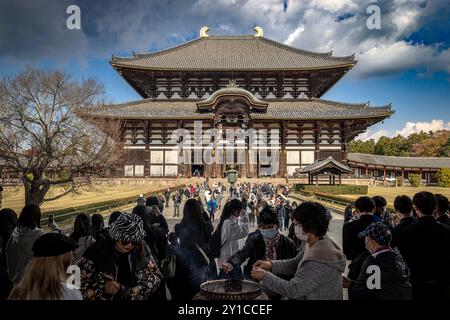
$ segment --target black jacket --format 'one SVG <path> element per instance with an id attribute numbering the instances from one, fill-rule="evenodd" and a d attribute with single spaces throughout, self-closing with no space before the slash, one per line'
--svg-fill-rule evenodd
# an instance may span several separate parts
<path id="1" fill-rule="evenodd" d="M 389 249 L 391 250 L 382 252 L 375 256 L 369 254 L 364 261 L 361 271 L 357 279 L 352 281 L 351 284 L 352 300 L 409 300 L 412 298 L 411 285 L 409 281 L 409 270 L 400 253 L 396 250 Z M 369 289 L 366 282 L 373 283 L 369 277 L 373 277 L 375 275 L 374 271 L 367 269 L 371 266 L 378 266 L 380 269 L 380 289 L 375 288 Z"/>
<path id="2" fill-rule="evenodd" d="M 105 292 L 105 286 L 106 276 L 109 275 L 116 280 L 118 275 L 119 265 L 119 256 L 115 249 L 115 241 L 108 237 L 97 241 L 85 251 L 82 258 L 77 264 L 80 268 L 81 272 L 81 291 L 85 300 L 108 300 L 113 298 Z M 140 288 L 139 296 L 135 297 L 141 300 L 151 298 L 160 288 L 164 288 L 162 276 L 158 268 L 150 268 L 149 261 L 156 263 L 147 245 L 142 241 L 131 254 L 129 262 L 132 276 L 132 281 L 131 286 Z M 133 294 L 130 288 L 125 288 L 116 294 L 114 298 L 126 300 L 132 298 Z"/>
<path id="3" fill-rule="evenodd" d="M 400 220 L 400 223 L 393 228 L 393 237 L 391 243 L 391 247 L 397 247 L 398 245 L 399 240 L 402 236 L 403 231 L 408 227 L 417 222 L 417 219 L 411 216 L 410 217 L 406 217 Z"/>
<path id="4" fill-rule="evenodd" d="M 175 253 L 176 259 L 176 263 L 173 299 L 177 301 L 190 301 L 200 290 L 200 284 L 217 276 L 212 273 L 214 261 L 210 256 L 208 246 L 208 234 L 210 235 L 210 229 L 201 231 L 201 230 L 193 231 L 180 223 L 175 226 L 175 233 L 179 240 L 179 244 L 175 244 L 172 248 Z"/>
<path id="5" fill-rule="evenodd" d="M 365 230 L 373 221 L 373 217 L 370 215 L 362 215 L 359 219 L 345 224 L 343 226 L 343 251 L 345 255 L 348 260 L 352 260 L 356 258 L 359 254 L 365 250 L 365 242 L 364 238 L 359 238 L 359 233 Z"/>
<path id="6" fill-rule="evenodd" d="M 252 269 L 253 264 L 258 260 L 262 260 L 264 259 L 266 247 L 265 242 L 259 230 L 249 234 L 245 243 L 244 247 L 229 258 L 228 262 L 234 265 L 234 267 L 240 267 L 243 262 L 248 258 L 249 259 L 247 264 L 244 268 L 244 274 L 246 278 L 251 278 L 250 274 Z M 280 234 L 280 238 L 278 246 L 276 249 L 276 256 L 277 260 L 283 260 L 293 258 L 297 255 L 297 250 L 295 245 L 293 241 L 284 235 Z"/>
<path id="7" fill-rule="evenodd" d="M 433 216 L 423 216 L 418 219 L 417 223 L 410 226 L 403 231 L 402 236 L 399 240 L 398 247 L 400 251 L 411 271 L 411 281 L 414 299 L 450 299 L 450 228 L 442 224 L 437 222 Z"/>
<path id="8" fill-rule="evenodd" d="M 448 226 L 450 226 L 450 218 L 448 214 L 445 214 L 441 216 L 436 219 L 439 222 Z"/>

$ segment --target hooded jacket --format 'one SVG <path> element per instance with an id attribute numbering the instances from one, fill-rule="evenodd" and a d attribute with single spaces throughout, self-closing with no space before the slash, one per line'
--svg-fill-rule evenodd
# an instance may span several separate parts
<path id="1" fill-rule="evenodd" d="M 33 253 L 32 248 L 35 241 L 44 233 L 42 229 L 38 228 L 31 229 L 22 227 L 16 227 L 13 232 L 8 242 L 6 250 L 7 270 L 9 278 L 15 287 L 20 282 L 23 273 L 28 263 L 33 257 Z"/>
<path id="2" fill-rule="evenodd" d="M 324 238 L 314 243 L 312 247 L 307 247 L 302 251 L 293 259 L 272 261 L 272 273 L 268 272 L 261 282 L 263 287 L 276 293 L 280 294 L 286 299 L 311 300 L 343 300 L 342 274 L 345 270 L 346 260 L 341 248 L 329 238 L 326 235 Z M 295 275 L 290 281 L 284 280 L 274 274 L 283 275 Z"/>
<path id="3" fill-rule="evenodd" d="M 352 296 L 354 300 L 408 300 L 412 298 L 412 292 L 411 285 L 409 281 L 410 273 L 408 267 L 399 252 L 390 248 L 389 250 L 381 252 L 377 255 L 370 254 L 364 261 L 362 268 L 357 280 L 351 281 Z M 378 266 L 380 269 L 380 289 L 369 289 L 367 285 L 368 280 L 374 273 L 367 269 L 371 266 Z"/>

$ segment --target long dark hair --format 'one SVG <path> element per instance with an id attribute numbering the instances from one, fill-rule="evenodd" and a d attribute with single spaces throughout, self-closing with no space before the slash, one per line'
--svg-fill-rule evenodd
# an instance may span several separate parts
<path id="1" fill-rule="evenodd" d="M 41 212 L 40 207 L 34 204 L 29 204 L 24 206 L 18 219 L 18 226 L 21 227 L 26 227 L 30 229 L 39 228 L 41 227 L 40 223 L 41 217 Z"/>
<path id="2" fill-rule="evenodd" d="M 78 214 L 75 220 L 74 225 L 74 229 L 70 236 L 73 240 L 77 241 L 81 238 L 87 236 L 91 234 L 91 219 L 87 214 L 83 213 L 79 214 Z"/>
<path id="3" fill-rule="evenodd" d="M 243 206 L 243 202 L 238 199 L 232 199 L 232 200 L 226 203 L 222 211 L 222 214 L 220 218 L 220 222 L 219 224 L 223 223 L 226 219 L 230 218 L 232 214 L 234 214 L 235 211 L 239 211 L 242 210 Z"/>
<path id="4" fill-rule="evenodd" d="M 96 213 L 98 214 L 93 214 L 91 217 L 92 229 L 93 231 L 97 231 L 103 229 L 104 227 L 104 220 L 103 215 Z"/>
<path id="5" fill-rule="evenodd" d="M 156 246 L 154 234 L 151 227 L 151 223 L 149 220 L 148 209 L 146 205 L 138 205 L 133 208 L 132 213 L 138 216 L 142 219 L 146 235 L 145 239 L 148 245 L 155 254 L 157 253 L 157 248 Z"/>
<path id="6" fill-rule="evenodd" d="M 3 208 L 5 209 L 0 210 L 0 243 L 2 251 L 3 253 L 6 246 L 6 245 L 12 232 L 17 225 L 17 215 L 15 211 L 11 209 L 7 208 Z"/>
<path id="7" fill-rule="evenodd" d="M 183 211 L 183 217 L 180 224 L 187 232 L 186 236 L 190 237 L 198 243 L 201 244 L 207 241 L 211 234 L 211 229 L 208 224 L 208 219 L 204 213 L 204 209 L 202 205 L 197 199 L 192 198 L 187 200 L 184 206 Z"/>

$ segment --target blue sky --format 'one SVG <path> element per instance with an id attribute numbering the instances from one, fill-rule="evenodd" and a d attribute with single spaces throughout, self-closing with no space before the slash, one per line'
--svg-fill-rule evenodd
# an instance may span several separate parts
<path id="1" fill-rule="evenodd" d="M 180 0 L 158 1 L 132 0 L 128 1 L 48 0 L 22 1 L 2 1 L 0 5 L 0 76 L 18 72 L 25 64 L 42 67 L 62 68 L 77 78 L 94 77 L 104 83 L 107 94 L 113 102 L 122 102 L 140 99 L 139 95 L 115 72 L 108 62 L 112 54 L 130 56 L 132 51 L 145 52 L 170 47 L 197 37 L 200 27 L 206 25 L 210 27 L 210 34 L 252 34 L 254 25 L 262 26 L 266 37 L 295 47 L 318 52 L 327 52 L 333 49 L 334 55 L 348 55 L 354 53 L 359 62 L 352 71 L 329 91 L 323 98 L 345 102 L 369 102 L 373 105 L 384 105 L 391 102 L 396 113 L 382 124 L 371 127 L 361 138 L 377 138 L 382 135 L 407 134 L 420 130 L 436 130 L 450 127 L 450 0 L 382 0 L 376 1 L 354 0 L 272 0 Z M 66 9 L 71 3 L 81 7 L 81 30 L 67 30 L 66 25 Z M 381 14 L 380 30 L 369 30 L 365 22 L 370 15 L 366 11 L 371 3 L 379 6 Z"/>

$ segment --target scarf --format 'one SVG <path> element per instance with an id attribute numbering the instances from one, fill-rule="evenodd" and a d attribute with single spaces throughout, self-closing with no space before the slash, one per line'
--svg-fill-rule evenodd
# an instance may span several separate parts
<path id="1" fill-rule="evenodd" d="M 281 235 L 282 234 L 278 233 L 277 236 L 272 239 L 265 239 L 264 237 L 264 241 L 266 246 L 265 255 L 264 259 L 267 260 L 276 260 L 276 249 L 278 246 Z"/>

